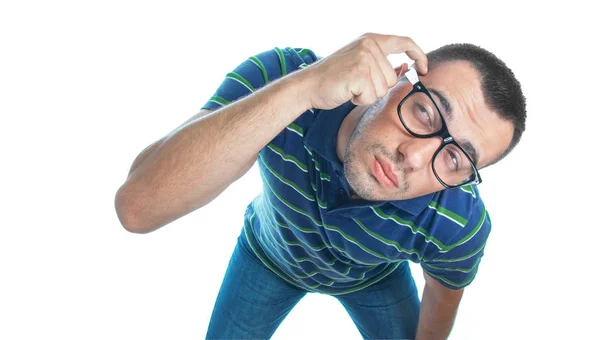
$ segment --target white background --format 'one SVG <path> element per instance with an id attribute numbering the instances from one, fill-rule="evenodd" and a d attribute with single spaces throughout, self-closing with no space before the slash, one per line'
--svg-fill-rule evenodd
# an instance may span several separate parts
<path id="1" fill-rule="evenodd" d="M 497 53 L 519 77 L 528 101 L 528 125 L 521 144 L 505 161 L 481 172 L 485 182 L 479 187 L 494 224 L 478 277 L 466 291 L 451 339 L 559 339 L 598 338 L 598 229 L 597 140 L 599 125 L 597 19 L 592 8 L 576 1 L 529 6 L 530 2 L 392 1 L 323 2 L 296 1 L 199 2 L 109 1 L 3 1 L 0 5 L 0 194 L 0 339 L 203 339 L 221 281 L 242 224 L 245 207 L 261 188 L 256 167 L 209 205 L 147 236 L 128 233 L 120 226 L 114 208 L 114 194 L 125 179 L 131 163 L 140 151 L 196 113 L 212 94 L 227 73 L 248 57 L 274 47 L 307 47 L 324 57 L 367 31 L 410 36 L 426 51 L 454 42 L 472 42 Z M 275 333 L 274 339 L 360 339 L 359 333 L 340 304 L 333 297 L 311 294 L 299 303 Z M 420 288 L 423 284 L 420 268 L 412 267 Z M 395 65 L 404 59 L 398 56 L 390 58 Z"/>

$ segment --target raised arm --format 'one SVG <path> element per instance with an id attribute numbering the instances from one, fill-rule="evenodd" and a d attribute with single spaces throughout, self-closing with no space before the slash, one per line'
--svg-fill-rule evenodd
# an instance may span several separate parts
<path id="1" fill-rule="evenodd" d="M 205 111 L 173 131 L 143 151 L 134 162 L 127 180 L 118 190 L 115 200 L 117 214 L 123 226 L 131 232 L 142 233 L 153 231 L 207 204 L 215 198 L 232 183 L 246 173 L 256 160 L 259 151 L 284 128 L 310 107 L 308 100 L 304 98 L 302 79 L 293 73 L 288 77 L 282 78 L 246 97 L 221 109 L 209 113 Z"/>
<path id="2" fill-rule="evenodd" d="M 386 94 L 388 89 L 397 83 L 397 74 L 385 56 L 392 53 L 405 53 L 416 62 L 421 73 L 426 73 L 426 55 L 410 38 L 387 35 L 365 34 L 326 58 L 309 67 L 289 74 L 223 108 L 189 121 L 143 151 L 133 163 L 129 177 L 116 193 L 115 204 L 118 216 L 124 227 L 131 232 L 142 233 L 153 231 L 207 204 L 215 198 L 228 186 L 244 174 L 256 160 L 260 150 L 288 125 L 309 108 L 328 109 L 341 105 L 350 100 L 358 105 L 369 105 Z"/>

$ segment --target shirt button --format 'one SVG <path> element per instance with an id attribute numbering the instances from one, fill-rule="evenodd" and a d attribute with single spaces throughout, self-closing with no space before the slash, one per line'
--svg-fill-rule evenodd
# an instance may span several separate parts
<path id="1" fill-rule="evenodd" d="M 335 175 L 336 177 L 340 177 L 340 172 L 336 170 L 335 173 Z"/>
<path id="2" fill-rule="evenodd" d="M 345 190 L 343 189 L 339 189 L 339 195 L 341 196 L 345 196 L 346 194 Z"/>

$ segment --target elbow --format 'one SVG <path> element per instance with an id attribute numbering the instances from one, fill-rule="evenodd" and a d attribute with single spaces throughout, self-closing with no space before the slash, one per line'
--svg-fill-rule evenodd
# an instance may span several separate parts
<path id="1" fill-rule="evenodd" d="M 115 196 L 115 209 L 119 220 L 124 229 L 132 233 L 141 234 L 148 233 L 155 230 L 142 220 L 142 216 L 135 207 L 133 200 L 125 194 L 123 185 L 117 192 Z"/>
<path id="2" fill-rule="evenodd" d="M 127 231 L 131 233 L 140 234 L 146 234 L 154 230 L 147 227 L 143 224 L 140 223 L 138 218 L 134 215 L 130 214 L 121 214 L 117 213 L 122 226 Z"/>

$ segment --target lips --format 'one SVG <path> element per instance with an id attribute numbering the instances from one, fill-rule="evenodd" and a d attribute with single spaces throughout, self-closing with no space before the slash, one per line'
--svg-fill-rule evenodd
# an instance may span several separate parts
<path id="1" fill-rule="evenodd" d="M 382 169 L 386 177 L 397 187 L 398 185 L 398 181 L 397 177 L 394 172 L 392 166 L 383 159 L 381 158 L 375 157 L 376 161 L 378 162 Z"/>

